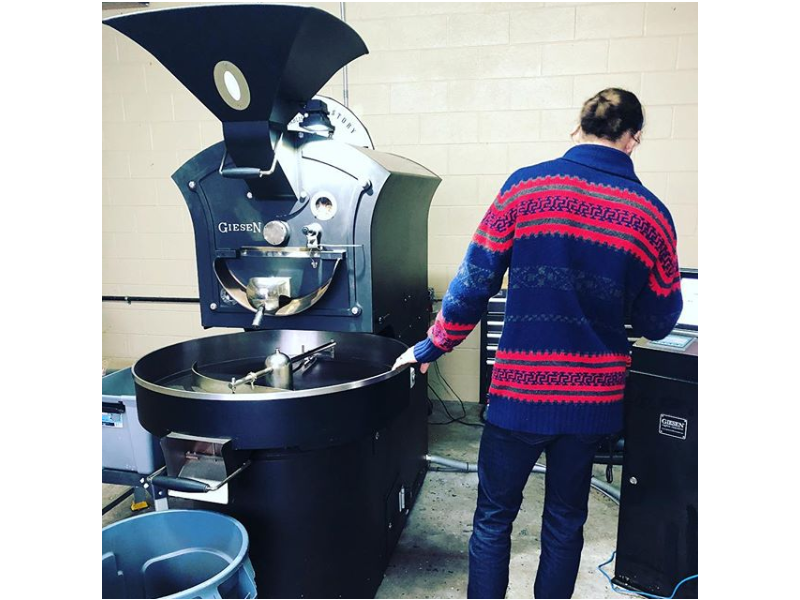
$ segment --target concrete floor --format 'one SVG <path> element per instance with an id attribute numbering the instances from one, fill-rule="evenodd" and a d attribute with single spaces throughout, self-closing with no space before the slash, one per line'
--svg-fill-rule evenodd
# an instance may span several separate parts
<path id="1" fill-rule="evenodd" d="M 466 598 L 468 555 L 467 545 L 472 529 L 472 518 L 477 495 L 477 475 L 430 471 L 427 476 L 377 594 L 376 598 Z M 574 598 L 621 598 L 610 587 L 596 566 L 608 559 L 615 547 L 618 512 L 618 506 L 594 489 L 590 495 L 589 516 L 584 532 L 585 542 Z M 524 493 L 525 500 L 514 526 L 512 537 L 512 555 L 508 598 L 532 598 L 532 586 L 538 564 L 540 523 L 544 493 L 544 475 L 532 474 Z M 477 459 L 481 428 L 452 423 L 448 425 L 430 425 L 429 453 L 474 463 Z M 132 515 L 130 498 L 103 516 L 103 526 Z M 103 506 L 123 491 L 125 487 L 103 484 Z M 468 403 L 466 420 L 477 424 L 479 406 Z M 447 420 L 437 400 L 430 422 L 440 422 Z M 458 402 L 447 402 L 448 410 L 455 416 L 462 414 Z M 605 467 L 595 467 L 595 477 L 604 478 Z M 615 485 L 620 481 L 620 468 L 614 467 Z M 613 564 L 605 569 L 613 574 Z"/>
<path id="2" fill-rule="evenodd" d="M 466 598 L 468 564 L 468 542 L 472 529 L 472 519 L 477 496 L 478 477 L 475 473 L 466 474 L 430 471 L 427 476 L 406 528 L 392 557 L 377 598 Z M 585 542 L 574 598 L 619 598 L 595 567 L 609 558 L 615 547 L 618 512 L 618 506 L 594 489 L 590 495 L 589 516 L 584 532 Z M 533 598 L 532 587 L 538 562 L 541 521 L 544 493 L 544 475 L 533 474 L 524 491 L 524 501 L 512 532 L 512 555 L 507 598 Z M 430 427 L 430 453 L 473 463 L 477 461 L 481 428 L 453 424 Z M 467 404 L 467 422 L 478 422 L 479 405 Z M 431 421 L 447 421 L 437 400 Z M 448 411 L 455 416 L 462 414 L 459 404 L 447 402 Z M 605 469 L 598 466 L 594 475 L 599 478 L 604 476 Z M 620 469 L 615 467 L 615 484 L 620 479 Z"/>

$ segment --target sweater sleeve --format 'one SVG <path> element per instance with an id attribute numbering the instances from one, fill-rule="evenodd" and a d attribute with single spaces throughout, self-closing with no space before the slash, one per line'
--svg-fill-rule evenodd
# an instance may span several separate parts
<path id="1" fill-rule="evenodd" d="M 634 334 L 643 336 L 651 340 L 658 340 L 667 336 L 678 322 L 683 306 L 680 282 L 680 273 L 676 250 L 677 242 L 673 223 L 671 217 L 667 219 L 670 227 L 658 240 L 658 254 L 649 272 L 647 282 L 633 302 L 631 313 L 631 322 Z"/>
<path id="2" fill-rule="evenodd" d="M 455 277 L 449 286 L 434 324 L 428 331 L 428 337 L 414 346 L 414 354 L 417 362 L 432 362 L 462 342 L 479 322 L 490 298 L 500 290 L 505 272 L 509 266 L 514 235 L 517 209 L 514 199 L 514 188 L 509 189 L 506 183 L 507 192 L 498 195 L 479 224 Z"/>

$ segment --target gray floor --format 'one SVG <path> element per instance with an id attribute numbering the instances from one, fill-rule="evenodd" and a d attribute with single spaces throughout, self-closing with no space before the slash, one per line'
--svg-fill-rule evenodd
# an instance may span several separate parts
<path id="1" fill-rule="evenodd" d="M 467 546 L 472 527 L 472 517 L 477 494 L 477 475 L 430 471 L 427 476 L 415 506 L 378 591 L 377 598 L 466 598 L 468 557 Z M 585 542 L 574 598 L 619 598 L 596 567 L 610 556 L 615 547 L 618 506 L 593 489 L 590 497 L 589 516 L 584 532 Z M 525 500 L 512 533 L 512 557 L 508 598 L 532 598 L 532 585 L 538 561 L 540 522 L 544 489 L 543 475 L 533 474 L 524 492 Z M 477 458 L 481 428 L 452 424 L 430 426 L 430 453 L 475 463 Z M 103 526 L 132 515 L 129 498 L 103 517 Z M 123 491 L 123 487 L 103 484 L 103 506 Z M 478 422 L 478 405 L 467 404 L 467 421 Z M 437 400 L 431 422 L 447 420 Z M 461 415 L 459 404 L 447 402 L 448 408 L 453 416 Z M 595 475 L 602 478 L 605 469 L 597 466 Z M 619 482 L 620 470 L 615 468 L 615 483 Z M 613 573 L 613 564 L 606 570 Z"/>
<path id="2" fill-rule="evenodd" d="M 429 472 L 376 598 L 466 598 L 468 559 L 467 545 L 472 529 L 472 518 L 477 495 L 477 475 L 442 472 Z M 619 598 L 596 568 L 610 556 L 615 547 L 618 506 L 595 490 L 590 495 L 589 518 L 584 531 L 585 544 L 574 598 Z M 540 522 L 544 492 L 544 475 L 533 474 L 524 492 L 525 500 L 514 526 L 508 598 L 533 598 L 532 587 L 538 561 Z M 481 428 L 453 424 L 430 427 L 430 453 L 471 462 L 477 461 Z M 478 423 L 478 405 L 468 404 L 466 421 Z M 431 420 L 446 421 L 437 400 Z M 453 416 L 461 415 L 459 403 L 446 403 Z M 605 469 L 597 467 L 595 475 L 601 477 Z M 615 468 L 615 480 L 619 480 L 620 470 Z"/>

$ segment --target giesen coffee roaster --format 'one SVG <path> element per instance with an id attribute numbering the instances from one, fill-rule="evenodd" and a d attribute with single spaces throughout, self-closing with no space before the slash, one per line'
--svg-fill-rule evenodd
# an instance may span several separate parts
<path id="1" fill-rule="evenodd" d="M 425 336 L 430 309 L 427 281 L 427 220 L 430 201 L 441 179 L 408 159 L 342 141 L 342 135 L 364 127 L 345 107 L 314 95 L 343 66 L 368 51 L 363 41 L 347 24 L 319 9 L 286 5 L 211 5 L 138 12 L 108 19 L 104 22 L 147 49 L 221 121 L 224 140 L 195 155 L 172 176 L 189 206 L 194 230 L 203 327 L 244 328 L 245 332 L 196 339 L 160 349 L 140 359 L 133 368 L 140 422 L 161 440 L 167 471 L 152 479 L 156 503 L 176 502 L 226 513 L 242 522 L 251 536 L 250 554 L 260 597 L 373 597 L 426 473 L 427 429 L 426 384 L 412 368 L 390 371 L 395 358 L 411 343 Z"/>

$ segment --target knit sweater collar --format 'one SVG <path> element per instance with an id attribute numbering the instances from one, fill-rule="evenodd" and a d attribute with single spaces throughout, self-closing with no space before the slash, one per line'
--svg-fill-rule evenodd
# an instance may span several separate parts
<path id="1" fill-rule="evenodd" d="M 625 178 L 641 184 L 634 171 L 633 163 L 630 157 L 624 152 L 611 147 L 594 144 L 580 144 L 569 149 L 563 157 L 566 160 L 573 162 L 598 170 Z"/>

